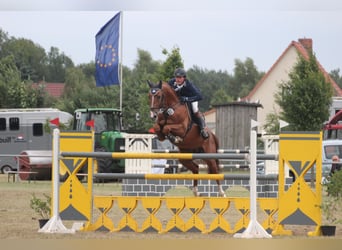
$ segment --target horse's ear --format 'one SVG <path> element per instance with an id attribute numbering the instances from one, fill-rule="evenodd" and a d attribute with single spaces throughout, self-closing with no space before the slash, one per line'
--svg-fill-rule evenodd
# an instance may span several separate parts
<path id="1" fill-rule="evenodd" d="M 153 85 L 150 80 L 147 80 L 147 82 L 150 88 L 152 88 L 152 84 Z"/>
<path id="2" fill-rule="evenodd" d="M 162 89 L 162 81 L 160 79 L 158 87 L 160 89 Z"/>

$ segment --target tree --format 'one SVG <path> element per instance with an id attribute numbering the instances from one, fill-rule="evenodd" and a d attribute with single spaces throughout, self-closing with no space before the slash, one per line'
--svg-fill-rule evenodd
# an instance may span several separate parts
<path id="1" fill-rule="evenodd" d="M 266 117 L 266 123 L 263 128 L 269 134 L 278 134 L 280 130 L 280 127 L 279 116 L 275 110 L 273 113 L 268 113 Z"/>
<path id="2" fill-rule="evenodd" d="M 171 51 L 172 52 L 169 52 L 164 48 L 162 51 L 163 54 L 167 56 L 166 60 L 165 61 L 162 65 L 160 71 L 160 80 L 162 80 L 166 81 L 173 77 L 174 76 L 174 72 L 176 68 L 184 68 L 184 66 L 182 58 L 180 54 L 180 50 L 178 47 L 174 47 Z"/>
<path id="3" fill-rule="evenodd" d="M 217 72 L 212 70 L 202 69 L 197 66 L 195 66 L 187 71 L 187 77 L 196 84 L 196 85 L 201 91 L 203 98 L 199 103 L 200 110 L 205 111 L 210 109 L 212 104 L 217 104 L 225 100 L 233 100 L 233 99 L 230 93 L 229 85 L 231 81 L 231 76 L 225 72 L 220 72 L 222 71 Z M 217 92 L 220 88 L 224 92 L 222 93 Z M 212 103 L 211 99 L 216 99 Z"/>
<path id="4" fill-rule="evenodd" d="M 335 69 L 331 71 L 330 74 L 329 74 L 338 85 L 341 89 L 342 87 L 342 76 L 340 74 L 340 69 Z"/>
<path id="5" fill-rule="evenodd" d="M 210 102 L 211 107 L 212 106 L 222 104 L 226 104 L 226 103 L 234 101 L 233 100 L 231 96 L 227 95 L 224 89 L 220 88 L 214 92 Z"/>
<path id="6" fill-rule="evenodd" d="M 52 82 L 61 82 L 61 83 L 65 82 L 66 73 L 66 69 L 74 67 L 72 60 L 63 53 L 60 53 L 58 48 L 54 47 L 51 47 L 50 50 L 47 55 L 46 64 L 46 69 L 44 79 L 45 77 L 45 81 Z"/>
<path id="7" fill-rule="evenodd" d="M 20 77 L 20 73 L 15 64 L 13 56 L 7 56 L 0 59 L 0 107 L 2 108 L 6 108 L 11 104 L 8 98 L 8 94 L 7 94 L 9 86 L 16 85 L 14 84 L 19 84 L 21 81 Z"/>
<path id="8" fill-rule="evenodd" d="M 158 76 L 158 72 L 160 71 L 160 63 L 154 60 L 149 52 L 138 49 L 138 58 L 134 66 L 134 69 L 130 72 L 128 68 L 124 71 L 123 90 L 123 107 L 124 125 L 128 132 L 147 132 L 152 125 L 152 120 L 150 119 L 150 115 L 148 101 L 148 88 L 147 80 L 155 82 L 161 80 Z"/>
<path id="9" fill-rule="evenodd" d="M 254 66 L 254 62 L 251 58 L 247 58 L 244 62 L 238 59 L 235 59 L 234 77 L 230 87 L 231 93 L 231 94 L 235 100 L 239 97 L 243 97 L 247 95 L 252 90 L 256 83 L 260 80 L 264 73 L 258 71 L 255 65 Z"/>
<path id="10" fill-rule="evenodd" d="M 275 94 L 276 103 L 281 107 L 280 118 L 289 123 L 289 129 L 296 131 L 313 131 L 320 130 L 323 123 L 329 118 L 329 109 L 332 97 L 332 88 L 330 83 L 325 78 L 323 74 L 319 69 L 315 56 L 311 53 L 308 60 L 305 59 L 300 55 L 297 63 L 289 75 L 290 80 L 286 82 L 281 83 L 279 91 Z"/>
<path id="11" fill-rule="evenodd" d="M 25 81 L 26 80 L 36 82 L 43 79 L 44 74 L 45 70 L 45 65 L 46 56 L 45 51 L 40 45 L 34 44 L 31 40 L 20 38 L 21 39 L 11 38 L 7 42 L 3 43 L 2 48 L 3 52 L 2 56 L 7 56 L 12 55 L 14 58 L 15 64 L 21 74 L 21 80 Z"/>

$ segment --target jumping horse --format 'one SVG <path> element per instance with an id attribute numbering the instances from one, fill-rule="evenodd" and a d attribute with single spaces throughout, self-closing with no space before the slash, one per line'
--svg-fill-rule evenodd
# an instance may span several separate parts
<path id="1" fill-rule="evenodd" d="M 219 146 L 217 137 L 209 130 L 209 138 L 205 139 L 201 137 L 198 125 L 192 122 L 189 108 L 186 104 L 181 102 L 174 89 L 165 82 L 153 83 L 149 81 L 148 82 L 150 88 L 149 95 L 149 100 L 151 116 L 155 121 L 153 128 L 159 140 L 162 141 L 168 138 L 172 144 L 178 147 L 179 151 L 182 153 L 216 153 Z M 193 160 L 178 159 L 180 160 L 178 161 L 194 174 L 199 174 L 199 165 Z M 208 167 L 208 174 L 217 174 L 219 171 L 219 163 L 218 159 L 204 159 Z M 199 196 L 198 187 L 197 189 L 198 180 L 193 180 L 193 192 L 195 196 Z M 224 197 L 226 196 L 218 179 L 217 181 L 219 196 Z"/>

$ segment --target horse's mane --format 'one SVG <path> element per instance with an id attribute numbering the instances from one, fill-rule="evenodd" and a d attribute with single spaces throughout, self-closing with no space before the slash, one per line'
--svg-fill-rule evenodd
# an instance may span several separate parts
<path id="1" fill-rule="evenodd" d="M 162 82 L 162 88 L 163 92 L 169 96 L 171 99 L 171 97 L 175 99 L 178 99 L 177 95 L 175 91 L 169 84 L 170 83 L 164 82 Z"/>

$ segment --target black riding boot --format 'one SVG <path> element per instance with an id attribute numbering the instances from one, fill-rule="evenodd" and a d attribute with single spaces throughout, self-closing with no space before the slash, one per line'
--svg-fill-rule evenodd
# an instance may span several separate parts
<path id="1" fill-rule="evenodd" d="M 207 139 L 209 136 L 208 132 L 205 129 L 206 126 L 205 121 L 203 115 L 199 112 L 198 112 L 194 114 L 194 119 L 196 123 L 199 127 L 200 128 L 200 132 L 201 136 L 205 139 Z"/>

